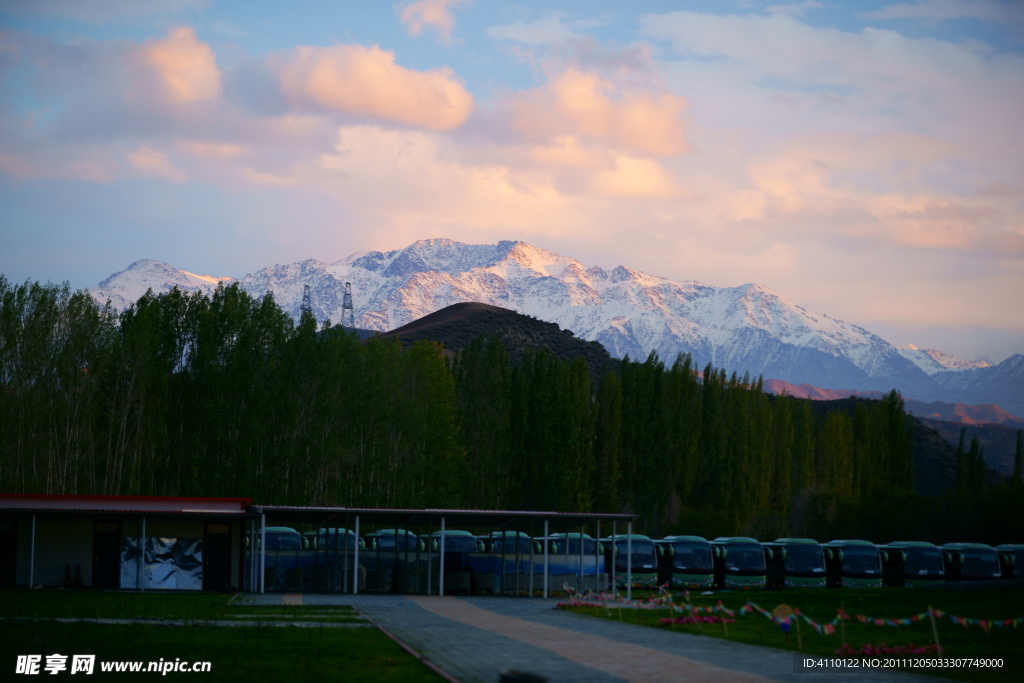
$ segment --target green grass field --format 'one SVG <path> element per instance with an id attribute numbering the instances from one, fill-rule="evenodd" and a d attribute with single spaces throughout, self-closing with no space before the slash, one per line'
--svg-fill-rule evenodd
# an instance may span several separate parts
<path id="1" fill-rule="evenodd" d="M 42 590 L 0 590 L 0 617 L 29 617 L 42 620 L 0 620 L 0 680 L 12 679 L 18 654 L 54 655 L 93 654 L 97 656 L 95 677 L 125 678 L 124 673 L 101 673 L 100 661 L 210 661 L 211 673 L 202 677 L 211 681 L 273 680 L 282 676 L 300 680 L 352 680 L 387 683 L 403 681 L 433 683 L 444 680 L 376 628 L 301 628 L 252 625 L 244 627 L 133 625 L 111 625 L 53 622 L 52 618 L 90 618 L 252 621 L 291 621 L 345 623 L 364 621 L 349 607 L 255 606 L 228 602 L 230 594 L 160 594 Z M 135 676 L 160 677 L 156 672 Z"/>
<path id="2" fill-rule="evenodd" d="M 781 603 L 795 607 L 818 623 L 830 622 L 841 605 L 848 614 L 893 619 L 909 617 L 926 611 L 928 606 L 962 617 L 991 620 L 1024 617 L 1024 589 L 1006 589 L 963 591 L 899 589 L 881 589 L 846 589 L 832 590 L 716 592 L 712 595 L 690 594 L 694 606 L 714 606 L 720 599 L 725 607 L 737 611 L 749 600 L 770 612 Z M 952 657 L 1004 657 L 1012 668 L 981 670 L 946 669 L 941 677 L 973 682 L 1020 681 L 1024 675 L 1024 624 L 1017 627 L 991 627 L 988 633 L 978 626 L 964 627 L 944 618 L 936 621 L 939 640 L 945 654 Z M 757 612 L 735 616 L 735 623 L 672 626 L 659 623 L 670 615 L 668 609 L 647 610 L 582 607 L 567 607 L 573 611 L 602 618 L 618 619 L 647 626 L 796 651 L 799 647 L 795 619 L 788 636 L 773 622 Z M 899 627 L 865 624 L 852 619 L 845 622 L 845 640 L 852 648 L 859 649 L 866 644 L 895 646 L 911 644 L 928 645 L 934 642 L 930 619 Z M 844 634 L 839 628 L 831 635 L 820 635 L 804 621 L 800 626 L 802 651 L 813 655 L 834 656 L 841 645 Z M 682 601 L 682 593 L 675 595 L 677 603 Z"/>

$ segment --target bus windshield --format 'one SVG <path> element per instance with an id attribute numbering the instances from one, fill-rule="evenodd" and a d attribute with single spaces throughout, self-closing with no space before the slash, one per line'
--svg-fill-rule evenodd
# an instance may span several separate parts
<path id="1" fill-rule="evenodd" d="M 477 552 L 477 541 L 473 536 L 451 535 L 445 534 L 444 551 L 449 552 L 473 553 Z M 440 545 L 440 534 L 433 538 Z"/>
<path id="2" fill-rule="evenodd" d="M 654 545 L 653 541 L 647 540 L 633 540 L 631 544 L 632 560 L 632 567 L 635 569 L 656 569 Z M 618 552 L 615 567 L 625 569 L 626 565 L 627 549 L 627 540 L 616 540 L 616 545 Z"/>
<path id="3" fill-rule="evenodd" d="M 725 548 L 727 552 L 725 560 L 725 570 L 731 572 L 755 572 L 764 573 L 765 569 L 764 554 L 761 545 L 750 543 L 743 544 L 728 544 Z"/>
<path id="4" fill-rule="evenodd" d="M 713 569 L 710 544 L 698 542 L 677 542 L 673 543 L 674 552 L 673 563 L 673 568 L 679 570 L 689 570 L 695 572 L 710 573 Z"/>
<path id="5" fill-rule="evenodd" d="M 786 545 L 785 570 L 790 573 L 812 573 L 825 571 L 824 556 L 821 546 L 816 544 L 796 545 Z"/>
<path id="6" fill-rule="evenodd" d="M 580 539 L 576 537 L 574 538 L 562 538 L 555 541 L 558 546 L 558 550 L 557 554 L 579 555 L 580 551 Z M 596 541 L 592 539 L 583 539 L 583 553 L 586 555 L 593 555 L 596 551 Z"/>
<path id="7" fill-rule="evenodd" d="M 354 533 L 350 532 L 339 533 L 321 531 L 318 535 L 318 548 L 322 549 L 343 550 L 354 550 L 356 546 L 356 537 Z"/>
<path id="8" fill-rule="evenodd" d="M 999 566 L 997 554 L 994 550 L 986 549 L 966 549 L 961 552 L 963 556 L 963 561 L 961 567 L 961 573 L 965 576 L 984 578 L 999 577 Z"/>
<path id="9" fill-rule="evenodd" d="M 937 548 L 909 547 L 904 549 L 906 556 L 904 567 L 904 573 L 908 576 L 943 576 L 943 566 L 941 553 Z"/>
<path id="10" fill-rule="evenodd" d="M 403 534 L 392 534 L 380 535 L 376 537 L 377 549 L 383 551 L 416 551 L 418 543 L 418 537 L 411 533 L 407 535 Z"/>
<path id="11" fill-rule="evenodd" d="M 275 533 L 267 532 L 266 537 L 267 549 L 300 549 L 302 544 L 302 537 L 297 533 L 292 534 L 286 533 Z"/>
<path id="12" fill-rule="evenodd" d="M 504 538 L 498 537 L 493 539 L 492 544 L 492 552 L 496 554 L 511 554 L 530 555 L 533 549 L 530 538 L 520 537 L 521 538 L 509 537 Z"/>
<path id="13" fill-rule="evenodd" d="M 881 574 L 881 563 L 879 551 L 875 547 L 861 546 L 846 546 L 840 550 L 843 554 L 842 567 L 843 573 L 848 575 L 867 574 Z"/>
<path id="14" fill-rule="evenodd" d="M 725 565 L 725 571 L 759 571 L 763 573 L 765 569 L 765 554 L 760 545 L 749 543 L 734 543 L 726 546 Z"/>

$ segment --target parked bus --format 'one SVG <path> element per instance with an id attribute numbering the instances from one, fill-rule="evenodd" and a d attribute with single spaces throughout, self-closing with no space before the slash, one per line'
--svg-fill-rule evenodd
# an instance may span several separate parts
<path id="1" fill-rule="evenodd" d="M 627 581 L 627 568 L 630 569 L 632 587 L 656 588 L 658 584 L 658 567 L 655 543 L 645 535 L 634 534 L 630 536 L 624 535 L 616 535 L 613 542 L 610 536 L 601 540 L 605 551 L 605 567 L 614 567 L 614 580 L 619 588 L 625 588 Z M 631 550 L 631 562 L 627 563 L 627 554 Z"/>
<path id="2" fill-rule="evenodd" d="M 289 527 L 267 527 L 262 531 L 256 531 L 255 549 L 265 560 L 265 571 L 264 578 L 267 590 L 274 590 L 282 587 L 301 588 L 303 581 L 303 568 L 306 553 L 304 551 L 308 542 L 297 530 Z M 265 553 L 260 551 L 265 548 Z"/>
<path id="3" fill-rule="evenodd" d="M 882 587 L 883 583 L 882 554 L 878 547 L 868 541 L 858 540 L 833 540 L 824 546 L 826 561 L 826 579 L 828 587 Z"/>
<path id="4" fill-rule="evenodd" d="M 764 588 L 766 584 L 766 567 L 763 546 L 754 539 L 746 537 L 720 537 L 711 541 L 714 565 L 715 586 L 722 589 L 743 589 Z"/>
<path id="5" fill-rule="evenodd" d="M 824 548 L 816 540 L 804 538 L 779 538 L 773 542 L 763 543 L 766 565 L 766 583 L 768 588 L 824 588 L 826 584 L 826 569 Z"/>
<path id="6" fill-rule="evenodd" d="M 485 547 L 483 551 L 498 555 L 521 556 L 528 557 L 532 554 L 540 554 L 542 550 L 539 543 L 535 542 L 527 533 L 514 531 L 494 531 L 488 536 L 478 537 L 478 540 L 483 540 Z"/>
<path id="7" fill-rule="evenodd" d="M 1024 578 L 1024 544 L 1003 544 L 995 547 L 999 554 L 1002 570 L 1002 577 L 1009 579 L 1019 579 Z"/>
<path id="8" fill-rule="evenodd" d="M 1001 575 L 1000 563 L 997 551 L 990 546 L 978 543 L 948 543 L 941 546 L 946 572 L 946 581 L 975 581 L 999 579 Z"/>
<path id="9" fill-rule="evenodd" d="M 474 561 L 478 554 L 483 553 L 485 544 L 468 531 L 449 529 L 444 532 L 444 547 L 441 549 L 441 531 L 435 531 L 424 538 L 428 552 L 428 560 L 433 563 L 431 569 L 431 591 L 439 590 L 440 553 L 444 552 L 444 589 L 446 593 L 462 592 L 471 593 L 473 589 L 473 572 L 477 570 L 474 566 Z"/>
<path id="10" fill-rule="evenodd" d="M 481 590 L 489 590 L 493 593 L 531 594 L 534 587 L 543 585 L 543 578 L 539 573 L 534 560 L 542 554 L 541 542 L 535 541 L 528 533 L 515 531 L 493 531 L 489 535 L 477 537 L 483 544 L 484 555 L 479 554 L 471 556 L 471 561 L 476 587 Z M 494 578 L 488 579 L 487 572 Z"/>
<path id="11" fill-rule="evenodd" d="M 574 533 L 559 533 L 549 535 L 549 553 L 556 555 L 572 555 L 579 556 L 581 549 L 581 535 L 578 531 Z M 587 534 L 582 534 L 582 551 L 584 556 L 589 556 L 593 557 L 598 550 L 599 546 L 598 542 Z"/>
<path id="12" fill-rule="evenodd" d="M 384 529 L 366 535 L 365 539 L 370 550 L 387 553 L 398 553 L 425 551 L 425 544 L 415 533 L 399 529 Z"/>
<path id="13" fill-rule="evenodd" d="M 356 537 L 354 532 L 345 528 L 320 528 L 317 532 L 317 536 L 316 547 L 320 549 L 341 550 L 353 551 L 357 545 L 361 549 L 365 549 L 365 544 L 363 540 Z"/>
<path id="14" fill-rule="evenodd" d="M 608 586 L 607 576 L 604 570 L 604 546 L 591 536 L 577 532 L 551 534 L 548 541 L 549 555 L 549 572 L 557 590 L 564 584 L 581 591 L 607 590 Z"/>
<path id="15" fill-rule="evenodd" d="M 945 581 L 945 569 L 941 550 L 932 543 L 924 542 L 909 542 L 899 541 L 878 547 L 882 553 L 883 567 L 883 585 L 894 587 L 922 587 L 938 585 Z"/>
<path id="16" fill-rule="evenodd" d="M 675 588 L 704 589 L 712 587 L 714 582 L 714 567 L 711 544 L 701 536 L 669 536 L 656 543 L 661 550 L 658 557 L 659 573 L 659 585 L 667 585 Z"/>

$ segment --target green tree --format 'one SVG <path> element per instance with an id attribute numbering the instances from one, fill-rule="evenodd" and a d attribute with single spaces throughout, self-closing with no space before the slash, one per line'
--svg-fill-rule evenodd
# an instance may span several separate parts
<path id="1" fill-rule="evenodd" d="M 619 490 L 622 429 L 622 393 L 621 384 L 617 372 L 607 372 L 601 382 L 598 390 L 595 450 L 594 493 L 594 510 L 604 512 L 616 512 L 620 510 L 621 502 Z"/>
<path id="2" fill-rule="evenodd" d="M 1024 483 L 1021 478 L 1024 477 L 1024 439 L 1022 439 L 1022 431 L 1017 430 L 1014 455 L 1014 464 L 1011 479 L 1011 485 L 1016 488 L 1020 488 Z"/>

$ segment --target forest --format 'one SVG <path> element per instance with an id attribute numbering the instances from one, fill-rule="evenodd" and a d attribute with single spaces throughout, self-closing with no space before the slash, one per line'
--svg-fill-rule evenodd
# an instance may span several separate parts
<path id="1" fill-rule="evenodd" d="M 479 338 L 453 356 L 434 343 L 418 342 L 404 352 L 396 339 L 359 342 L 355 334 L 305 315 L 295 323 L 269 295 L 256 299 L 234 285 L 218 288 L 212 296 L 175 290 L 161 296 L 148 293 L 127 310 L 116 312 L 65 284 L 11 283 L 0 274 L 0 492 L 247 497 L 261 503 L 405 508 L 440 507 L 637 513 L 639 532 L 658 537 L 668 534 L 779 536 L 854 537 L 880 542 L 899 540 L 1018 542 L 1024 537 L 1020 441 L 1014 475 L 998 484 L 985 484 L 981 452 L 961 444 L 956 487 L 934 499 L 914 493 L 913 421 L 895 390 L 880 401 L 858 401 L 854 411 L 815 416 L 807 400 L 767 394 L 758 380 L 709 366 L 695 367 L 689 358 L 626 360 L 596 379 L 582 359 L 567 363 L 543 348 L 530 351 L 513 367 L 499 338 Z"/>

